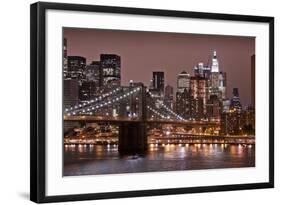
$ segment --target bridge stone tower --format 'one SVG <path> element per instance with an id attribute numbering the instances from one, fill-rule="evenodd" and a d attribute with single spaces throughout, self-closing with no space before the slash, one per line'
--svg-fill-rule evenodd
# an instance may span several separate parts
<path id="1" fill-rule="evenodd" d="M 141 90 L 141 105 L 140 103 L 141 115 L 139 116 L 139 120 L 135 121 L 127 122 L 122 122 L 119 126 L 119 135 L 118 146 L 118 150 L 120 154 L 131 154 L 144 153 L 147 149 L 147 136 L 146 125 L 147 115 L 146 94 L 146 87 L 142 85 Z"/>

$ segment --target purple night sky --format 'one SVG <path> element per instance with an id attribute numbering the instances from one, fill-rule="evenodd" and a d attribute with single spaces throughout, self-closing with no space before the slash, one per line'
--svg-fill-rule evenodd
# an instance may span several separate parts
<path id="1" fill-rule="evenodd" d="M 169 84 L 174 87 L 174 93 L 176 90 L 176 83 L 177 75 L 184 70 L 193 75 L 193 67 L 200 62 L 206 64 L 211 61 L 212 51 L 216 49 L 221 71 L 227 72 L 227 96 L 231 98 L 233 86 L 239 88 L 241 101 L 243 106 L 251 104 L 251 57 L 255 52 L 255 37 L 240 37 L 228 36 L 210 35 L 188 34 L 130 31 L 91 29 L 69 28 L 64 28 L 64 36 L 67 40 L 67 55 L 71 55 L 82 56 L 86 58 L 88 63 L 99 60 L 99 55 L 103 53 L 112 54 L 116 54 L 121 56 L 121 78 L 122 85 L 127 85 L 131 78 L 135 82 L 142 82 L 147 86 L 152 78 L 152 71 L 165 71 L 165 85 Z"/>

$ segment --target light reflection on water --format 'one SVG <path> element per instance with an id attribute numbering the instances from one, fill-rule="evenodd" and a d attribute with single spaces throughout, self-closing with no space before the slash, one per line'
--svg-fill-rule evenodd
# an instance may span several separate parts
<path id="1" fill-rule="evenodd" d="M 168 145 L 161 144 L 157 145 L 150 145 L 146 154 L 142 156 L 120 156 L 118 152 L 118 145 L 65 145 L 64 150 L 64 176 L 82 175 L 105 174 L 125 173 L 136 172 L 169 171 L 180 170 L 190 170 L 203 169 L 222 168 L 251 167 L 255 166 L 255 145 L 239 145 L 217 144 L 184 144 L 178 145 L 170 144 Z"/>

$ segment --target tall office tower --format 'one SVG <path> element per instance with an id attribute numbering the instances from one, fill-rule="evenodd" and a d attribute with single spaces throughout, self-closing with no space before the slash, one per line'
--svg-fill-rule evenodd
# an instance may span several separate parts
<path id="1" fill-rule="evenodd" d="M 169 85 L 168 84 L 165 88 L 164 100 L 164 104 L 166 105 L 171 109 L 173 109 L 173 87 Z"/>
<path id="2" fill-rule="evenodd" d="M 207 66 L 203 66 L 205 65 L 201 62 L 199 63 L 198 64 L 198 65 L 194 67 L 194 76 L 200 77 L 209 78 L 209 77 L 211 73 L 211 68 Z"/>
<path id="3" fill-rule="evenodd" d="M 158 103 L 156 103 L 156 106 L 160 106 L 160 103 L 163 103 L 164 97 L 164 72 L 157 71 L 159 72 L 153 72 L 153 77 L 151 83 L 150 87 L 149 85 L 149 90 L 153 97 Z"/>
<path id="4" fill-rule="evenodd" d="M 67 76 L 67 63 L 68 65 L 67 60 L 67 40 L 68 39 L 64 38 L 63 43 L 63 75 L 65 79 Z"/>
<path id="5" fill-rule="evenodd" d="M 248 134 L 254 134 L 255 126 L 255 111 L 254 107 L 251 106 L 247 106 L 245 110 L 243 110 L 242 115 L 242 122 L 243 128 L 246 130 L 243 130 Z M 247 133 L 248 132 L 253 132 L 251 133 Z"/>
<path id="6" fill-rule="evenodd" d="M 220 72 L 219 75 L 219 85 L 218 89 L 219 91 L 219 95 L 218 97 L 222 100 L 226 99 L 227 98 L 226 94 L 228 93 L 226 93 L 227 79 L 226 72 Z"/>
<path id="7" fill-rule="evenodd" d="M 84 74 L 85 72 L 85 80 L 88 82 L 94 82 L 96 87 L 101 87 L 102 83 L 102 74 L 100 66 L 100 62 L 98 61 L 92 61 L 92 63 L 86 66 L 85 70 Z"/>
<path id="8" fill-rule="evenodd" d="M 83 81 L 79 87 L 79 100 L 82 101 L 87 101 L 92 100 L 92 99 L 97 96 L 95 96 L 97 87 L 96 86 L 95 82 L 91 81 Z"/>
<path id="9" fill-rule="evenodd" d="M 176 113 L 180 114 L 183 118 L 188 119 L 190 119 L 192 116 L 192 109 L 191 105 L 192 101 L 193 98 L 192 98 L 190 90 L 184 89 L 184 91 L 182 92 L 177 92 L 176 95 Z"/>
<path id="10" fill-rule="evenodd" d="M 217 54 L 216 51 L 213 51 L 213 55 L 211 67 L 211 71 L 212 73 L 219 72 L 219 63 L 217 58 Z"/>
<path id="11" fill-rule="evenodd" d="M 254 109 L 255 107 L 255 55 L 252 55 L 251 58 L 251 104 Z"/>
<path id="12" fill-rule="evenodd" d="M 192 118 L 196 120 L 203 120 L 201 119 L 205 117 L 206 110 L 205 112 L 206 103 L 205 105 L 204 102 L 202 98 L 192 98 L 191 101 L 190 106 L 192 107 L 190 108 L 191 118 Z"/>
<path id="13" fill-rule="evenodd" d="M 192 76 L 190 79 L 190 83 L 191 95 L 195 98 L 199 98 L 206 99 L 207 96 L 206 95 L 207 79 L 205 78 Z"/>
<path id="14" fill-rule="evenodd" d="M 207 113 L 207 118 L 211 120 L 220 120 L 221 114 L 221 102 L 218 97 L 219 96 L 213 95 L 211 95 L 210 99 L 208 99 L 206 106 L 206 111 L 207 109 L 206 115 Z"/>
<path id="15" fill-rule="evenodd" d="M 64 101 L 64 110 L 68 109 L 78 104 L 79 102 L 79 84 L 78 79 L 64 79 L 64 87 L 63 85 L 64 95 L 63 99 Z M 78 122 L 74 122 L 64 121 L 64 132 L 67 132 L 71 130 L 76 127 L 79 127 L 79 123 Z"/>
<path id="16" fill-rule="evenodd" d="M 152 84 L 153 82 L 153 87 L 155 90 L 156 91 L 161 92 L 159 93 L 164 93 L 164 72 L 156 71 L 158 72 L 153 72 L 153 79 Z"/>
<path id="17" fill-rule="evenodd" d="M 177 80 L 177 92 L 183 93 L 185 89 L 188 91 L 189 91 L 190 87 L 190 76 L 187 72 L 183 71 L 179 74 L 178 73 Z"/>
<path id="18" fill-rule="evenodd" d="M 214 51 L 213 54 L 212 62 L 211 67 L 211 72 L 209 78 L 209 86 L 208 93 L 208 97 L 209 99 L 211 95 L 217 95 L 220 100 L 226 99 L 226 73 L 221 71 L 219 71 L 219 64 L 216 51 Z"/>
<path id="19" fill-rule="evenodd" d="M 221 74 L 220 76 L 219 69 L 219 65 L 217 57 L 216 51 L 213 51 L 213 55 L 211 65 L 210 83 L 209 90 L 209 97 L 208 95 L 209 99 L 211 95 L 217 95 L 218 97 L 220 96 L 219 85 Z"/>
<path id="20" fill-rule="evenodd" d="M 102 74 L 102 86 L 104 86 L 110 89 L 114 87 L 122 85 L 121 84 L 121 57 L 115 54 L 101 54 L 100 57 L 100 63 Z"/>
<path id="21" fill-rule="evenodd" d="M 223 112 L 221 116 L 220 134 L 225 135 L 235 135 L 242 134 L 242 126 L 243 128 L 242 121 L 243 123 L 242 117 L 242 113 L 235 111 L 230 110 L 229 112 Z"/>
<path id="22" fill-rule="evenodd" d="M 238 88 L 233 88 L 233 96 L 231 100 L 230 108 L 234 110 L 234 111 L 241 112 L 242 110 L 242 106 L 240 100 Z"/>
<path id="23" fill-rule="evenodd" d="M 68 59 L 68 67 L 67 76 L 72 79 L 79 79 L 77 80 L 82 81 L 84 78 L 83 73 L 85 69 L 86 65 L 86 58 L 79 56 L 68 56 L 67 61 Z"/>
<path id="24" fill-rule="evenodd" d="M 79 83 L 77 79 L 65 79 L 64 82 L 64 108 L 67 109 L 71 107 L 76 105 L 79 101 Z"/>
<path id="25" fill-rule="evenodd" d="M 215 95 L 220 96 L 219 85 L 220 73 L 218 72 L 213 72 L 215 73 L 212 72 L 210 76 L 209 85 L 209 89 L 208 96 L 209 94 L 208 98 L 210 98 L 211 95 Z"/>
<path id="26" fill-rule="evenodd" d="M 207 92 L 207 82 L 208 82 L 206 78 L 197 76 L 193 76 L 189 79 L 191 80 L 190 82 L 191 94 L 195 101 L 194 101 L 196 108 L 196 112 L 201 113 L 201 110 L 203 110 L 203 114 L 206 113 Z M 199 116 L 198 114 L 197 118 Z"/>
<path id="27" fill-rule="evenodd" d="M 228 99 L 226 99 L 222 101 L 222 112 L 229 112 L 231 101 Z"/>

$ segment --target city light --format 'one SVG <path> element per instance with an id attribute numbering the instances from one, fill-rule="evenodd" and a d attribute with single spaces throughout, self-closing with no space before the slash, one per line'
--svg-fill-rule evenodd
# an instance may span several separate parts
<path id="1" fill-rule="evenodd" d="M 114 71 L 121 71 L 120 57 L 115 63 L 116 54 L 101 54 L 110 58 L 105 66 L 99 61 L 99 73 L 90 80 L 83 77 L 85 73 L 81 72 L 82 77 L 69 77 L 66 81 L 75 81 L 77 87 L 70 87 L 73 82 L 69 82 L 68 89 L 64 97 L 64 144 L 68 151 L 76 151 L 85 153 L 89 152 L 89 159 L 96 154 L 99 157 L 106 153 L 118 158 L 117 153 L 121 153 L 128 148 L 135 155 L 127 157 L 133 162 L 145 160 L 150 151 L 154 152 L 156 158 L 167 157 L 185 159 L 200 157 L 207 155 L 210 157 L 223 155 L 225 151 L 239 155 L 245 151 L 250 152 L 255 151 L 254 110 L 243 109 L 240 101 L 238 88 L 234 88 L 232 98 L 228 99 L 226 95 L 226 78 L 226 72 L 220 71 L 217 59 L 210 59 L 213 64 L 207 65 L 200 63 L 193 68 L 193 75 L 184 71 L 168 78 L 174 78 L 177 87 L 168 84 L 164 76 L 168 74 L 163 71 L 152 71 L 151 85 L 146 85 L 142 82 L 135 81 L 121 82 L 121 74 Z M 140 153 L 145 156 L 134 156 Z"/>

